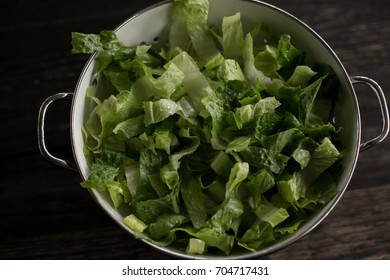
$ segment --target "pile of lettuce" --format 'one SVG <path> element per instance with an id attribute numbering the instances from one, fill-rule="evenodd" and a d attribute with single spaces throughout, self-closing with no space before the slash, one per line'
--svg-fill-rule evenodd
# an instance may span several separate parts
<path id="1" fill-rule="evenodd" d="M 311 68 L 305 64 L 305 53 L 293 46 L 291 37 L 285 33 L 277 37 L 264 22 L 244 34 L 240 13 L 224 17 L 220 26 L 208 26 L 208 0 L 177 0 L 173 2 L 172 21 L 167 45 L 158 48 L 152 45 L 127 46 L 121 43 L 113 31 L 103 31 L 99 34 L 72 33 L 73 53 L 99 53 L 96 58 L 98 83 L 88 89 L 87 96 L 96 104 L 84 126 L 85 154 L 90 166 L 89 179 L 80 184 L 86 188 L 93 188 L 108 195 L 112 201 L 113 207 L 130 211 L 123 221 L 138 237 L 162 246 L 175 245 L 190 254 L 229 254 L 233 248 L 254 251 L 274 243 L 297 230 L 302 223 L 337 194 L 335 175 L 343 146 L 337 137 L 339 129 L 330 121 L 332 108 L 338 96 L 337 81 L 332 73 L 323 67 Z M 96 87 L 103 88 L 106 96 L 99 99 L 96 94 Z"/>

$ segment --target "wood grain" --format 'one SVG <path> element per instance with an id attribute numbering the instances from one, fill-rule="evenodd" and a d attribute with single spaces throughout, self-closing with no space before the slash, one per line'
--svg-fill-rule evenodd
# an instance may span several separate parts
<path id="1" fill-rule="evenodd" d="M 1 126 L 0 149 L 1 174 L 0 187 L 0 259 L 170 259 L 171 257 L 154 250 L 131 237 L 112 221 L 95 203 L 86 191 L 79 186 L 81 178 L 78 174 L 50 164 L 38 152 L 36 132 L 38 109 L 43 100 L 54 93 L 73 91 L 87 57 L 71 55 L 70 50 L 70 35 L 72 31 L 97 32 L 103 29 L 112 29 L 132 14 L 158 1 L 97 0 L 73 1 L 66 0 L 52 1 L 2 0 L 0 4 L 0 97 L 0 122 Z M 390 162 L 390 143 L 387 138 L 383 143 L 360 155 L 354 175 L 346 192 L 336 207 L 320 225 L 298 242 L 264 258 L 269 259 L 390 259 L 390 180 L 388 169 Z M 390 19 L 388 15 L 390 4 L 381 0 L 362 1 L 314 0 L 276 0 L 271 3 L 289 12 L 305 22 L 321 35 L 338 55 L 350 75 L 365 75 L 374 79 L 382 86 L 387 98 L 390 91 Z M 50 150 L 57 156 L 72 159 L 69 135 L 69 115 L 70 103 L 58 102 L 49 113 L 46 134 Z M 362 119 L 362 141 L 375 137 L 381 129 L 381 117 L 377 101 L 373 93 L 365 87 L 357 86 L 356 90 L 358 95 Z"/>

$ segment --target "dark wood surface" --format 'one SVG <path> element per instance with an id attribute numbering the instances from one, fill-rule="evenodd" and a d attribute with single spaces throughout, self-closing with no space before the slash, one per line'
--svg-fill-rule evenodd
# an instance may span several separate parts
<path id="1" fill-rule="evenodd" d="M 87 57 L 71 55 L 70 32 L 75 31 L 94 33 L 104 29 L 111 29 L 137 11 L 157 1 L 149 0 L 138 1 L 120 0 L 103 1 L 49 0 L 32 1 L 24 0 L 2 0 L 0 4 L 0 129 L 0 259 L 169 259 L 170 257 L 147 247 L 127 234 L 110 219 L 94 202 L 87 192 L 79 186 L 80 180 L 79 174 L 51 164 L 42 157 L 38 150 L 36 131 L 38 110 L 44 99 L 57 92 L 73 91 Z M 361 154 L 352 180 L 340 202 L 324 221 L 309 234 L 298 242 L 265 258 L 270 259 L 390 259 L 390 178 L 389 174 L 390 152 L 390 140 L 386 139 L 383 143 Z M 292 0 L 288 1 L 276 0 L 273 4 L 291 13 L 307 23 L 325 39 L 338 55 L 350 75 L 364 75 L 375 79 L 386 93 L 390 94 L 390 2 L 381 0 Z M 69 136 L 69 114 L 70 102 L 58 102 L 48 114 L 47 140 L 49 148 L 55 155 L 72 160 Z M 380 111 L 375 96 L 368 90 L 360 85 L 357 89 L 363 121 L 362 140 L 374 138 L 381 129 Z"/>

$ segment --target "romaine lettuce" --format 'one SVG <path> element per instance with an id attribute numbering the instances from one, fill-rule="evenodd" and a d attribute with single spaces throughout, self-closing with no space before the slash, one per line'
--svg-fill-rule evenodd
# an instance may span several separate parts
<path id="1" fill-rule="evenodd" d="M 126 46 L 119 41 L 113 31 L 103 31 L 99 34 L 72 33 L 73 53 L 99 53 L 96 59 L 98 84 L 89 88 L 87 94 L 93 107 L 83 129 L 85 137 L 85 153 L 90 169 L 89 178 L 80 185 L 107 193 L 114 208 L 125 207 L 130 214 L 123 221 L 137 237 L 162 246 L 186 243 L 187 254 L 228 254 L 238 246 L 254 252 L 295 232 L 311 214 L 330 201 L 337 193 L 334 167 L 342 155 L 342 144 L 338 136 L 340 128 L 331 122 L 331 110 L 337 96 L 337 81 L 331 72 L 318 71 L 304 62 L 305 52 L 296 48 L 288 34 L 272 34 L 266 24 L 260 24 L 249 32 L 244 29 L 239 12 L 221 19 L 221 29 L 208 27 L 208 0 L 174 0 L 168 45 L 159 50 L 153 45 Z M 261 30 L 268 36 L 270 40 L 257 39 Z"/>

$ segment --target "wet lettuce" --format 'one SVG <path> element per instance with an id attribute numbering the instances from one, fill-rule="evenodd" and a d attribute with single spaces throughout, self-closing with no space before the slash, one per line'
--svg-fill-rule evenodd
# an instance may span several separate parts
<path id="1" fill-rule="evenodd" d="M 108 194 L 114 208 L 126 208 L 131 214 L 122 221 L 139 237 L 162 246 L 177 244 L 185 248 L 188 254 L 221 253 L 227 255 L 233 250 L 243 249 L 253 251 L 273 243 L 297 230 L 304 220 L 331 200 L 337 193 L 335 168 L 342 155 L 342 147 L 338 134 L 339 128 L 331 123 L 331 110 L 337 94 L 337 81 L 332 73 L 305 64 L 304 51 L 296 48 L 289 34 L 276 35 L 265 31 L 270 40 L 259 40 L 261 25 L 244 33 L 240 12 L 221 20 L 221 33 L 207 25 L 208 0 L 177 0 L 173 2 L 172 23 L 169 34 L 169 45 L 160 50 L 150 45 L 124 46 L 112 31 L 103 31 L 99 34 L 72 33 L 73 53 L 99 53 L 96 59 L 98 84 L 88 89 L 87 95 L 94 107 L 84 125 L 85 152 L 90 168 L 89 178 L 80 185 Z M 253 42 L 270 42 L 256 45 Z"/>

